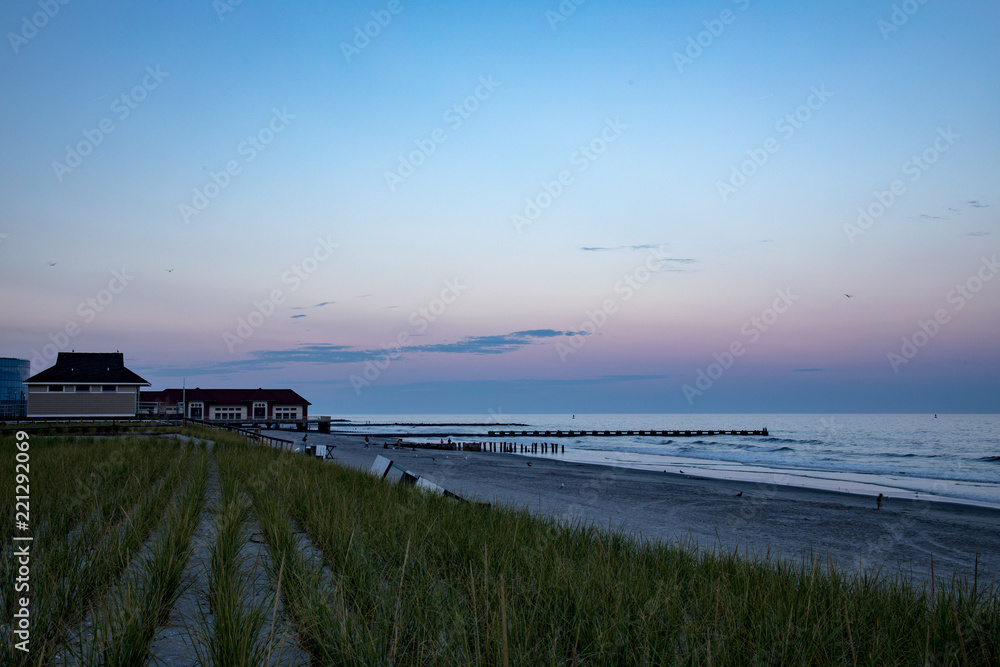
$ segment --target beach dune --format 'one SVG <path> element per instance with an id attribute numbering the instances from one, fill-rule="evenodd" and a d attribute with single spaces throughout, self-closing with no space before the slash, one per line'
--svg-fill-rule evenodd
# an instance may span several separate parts
<path id="1" fill-rule="evenodd" d="M 365 450 L 363 436 L 309 434 L 310 445 L 337 445 L 332 454 L 336 463 L 368 471 L 377 455 L 383 454 L 398 466 L 465 498 L 527 508 L 539 514 L 638 534 L 644 539 L 695 544 L 702 549 L 736 550 L 758 556 L 770 555 L 797 562 L 810 557 L 833 563 L 845 574 L 862 570 L 887 576 L 902 574 L 919 583 L 929 583 L 932 567 L 935 579 L 949 579 L 955 574 L 976 577 L 980 583 L 991 583 L 1000 572 L 1000 510 L 946 502 L 887 498 L 881 510 L 876 509 L 876 497 L 793 487 L 699 478 L 694 470 L 684 475 L 563 461 L 556 458 L 495 453 L 382 448 L 381 442 Z"/>

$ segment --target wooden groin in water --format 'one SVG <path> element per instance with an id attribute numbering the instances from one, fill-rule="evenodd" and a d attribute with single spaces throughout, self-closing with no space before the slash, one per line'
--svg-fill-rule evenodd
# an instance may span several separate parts
<path id="1" fill-rule="evenodd" d="M 562 437 L 598 436 L 602 437 L 633 436 L 689 437 L 726 435 L 737 436 L 769 436 L 768 429 L 764 428 L 760 430 L 613 430 L 593 430 L 519 431 L 515 430 L 505 431 L 489 431 L 488 436 L 505 437 L 529 437 L 533 436 Z"/>
<path id="2" fill-rule="evenodd" d="M 453 451 L 486 452 L 513 453 L 560 453 L 560 445 L 547 442 L 538 442 L 527 444 L 502 441 L 490 441 L 486 442 L 474 441 L 454 441 L 452 442 L 400 442 L 394 443 L 384 442 L 382 446 L 385 449 L 423 449 Z M 565 445 L 561 445 L 561 451 L 565 454 Z"/>

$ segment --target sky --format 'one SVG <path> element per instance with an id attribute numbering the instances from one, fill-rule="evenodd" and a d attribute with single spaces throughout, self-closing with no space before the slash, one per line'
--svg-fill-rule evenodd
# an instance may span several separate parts
<path id="1" fill-rule="evenodd" d="M 0 9 L 0 313 L 0 355 L 31 359 L 34 374 L 53 364 L 58 351 L 122 351 L 127 365 L 159 389 L 171 387 L 290 387 L 312 402 L 311 414 L 431 413 L 996 412 L 1000 403 L 1000 229 L 1000 34 L 998 2 L 722 0 L 674 3 L 549 0 L 497 3 L 184 0 L 154 3 L 11 0 Z"/>

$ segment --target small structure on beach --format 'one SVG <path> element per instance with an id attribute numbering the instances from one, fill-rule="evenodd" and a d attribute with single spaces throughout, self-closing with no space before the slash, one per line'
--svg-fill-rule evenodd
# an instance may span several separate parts
<path id="1" fill-rule="evenodd" d="M 54 366 L 24 380 L 24 385 L 28 386 L 27 416 L 44 418 L 73 417 L 136 417 L 140 388 L 151 384 L 125 366 L 123 353 L 89 353 L 59 352 Z"/>

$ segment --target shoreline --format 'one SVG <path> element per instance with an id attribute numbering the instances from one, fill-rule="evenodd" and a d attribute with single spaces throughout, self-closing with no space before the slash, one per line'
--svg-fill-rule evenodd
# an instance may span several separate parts
<path id="1" fill-rule="evenodd" d="M 719 479 L 697 474 L 679 474 L 565 460 L 547 455 L 523 455 L 442 450 L 383 449 L 379 444 L 365 449 L 363 437 L 309 433 L 310 445 L 337 445 L 332 454 L 336 463 L 367 471 L 378 454 L 393 460 L 394 466 L 414 473 L 466 499 L 483 500 L 563 520 L 622 530 L 646 540 L 694 543 L 699 548 L 739 549 L 754 555 L 774 554 L 791 562 L 814 556 L 831 559 L 843 573 L 862 571 L 909 575 L 915 582 L 929 583 L 932 567 L 936 578 L 949 578 L 953 572 L 971 578 L 978 559 L 978 579 L 989 581 L 1000 575 L 1000 509 L 934 499 L 888 498 L 882 510 L 875 510 L 875 497 L 833 490 Z"/>

